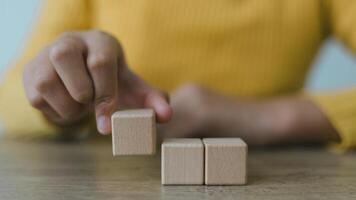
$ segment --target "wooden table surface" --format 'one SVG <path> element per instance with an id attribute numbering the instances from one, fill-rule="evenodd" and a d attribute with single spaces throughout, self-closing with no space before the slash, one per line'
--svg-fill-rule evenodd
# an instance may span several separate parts
<path id="1" fill-rule="evenodd" d="M 117 157 L 112 156 L 110 141 L 69 143 L 52 141 L 28 141 L 0 140 L 0 200 L 9 199 L 13 200 L 20 199 L 49 199 L 53 200 L 60 199 L 142 199 L 146 200 L 153 199 L 216 199 L 220 200 L 225 199 L 286 199 L 290 200 L 297 199 L 356 199 L 356 153 L 350 153 L 339 155 L 331 153 L 322 148 L 282 148 L 250 150 L 248 161 L 248 185 L 244 186 L 161 186 L 160 181 L 160 156 L 139 156 Z"/>

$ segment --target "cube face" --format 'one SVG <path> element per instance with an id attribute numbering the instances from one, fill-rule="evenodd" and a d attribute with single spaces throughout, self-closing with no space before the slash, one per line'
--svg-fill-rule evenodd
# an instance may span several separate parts
<path id="1" fill-rule="evenodd" d="M 195 139 L 182 138 L 178 139 L 168 139 L 163 142 L 162 147 L 162 184 L 167 185 L 199 185 L 203 184 L 204 180 L 204 148 L 201 139 Z"/>
<path id="2" fill-rule="evenodd" d="M 247 179 L 246 174 L 247 146 L 241 139 L 235 138 L 207 138 L 203 140 L 205 148 L 205 185 L 239 185 L 246 184 Z"/>
<path id="3" fill-rule="evenodd" d="M 114 113 L 112 116 L 112 132 L 113 154 L 116 155 L 141 155 L 154 154 L 156 147 L 156 136 L 155 117 L 153 109 L 137 109 L 135 110 L 119 111 Z"/>

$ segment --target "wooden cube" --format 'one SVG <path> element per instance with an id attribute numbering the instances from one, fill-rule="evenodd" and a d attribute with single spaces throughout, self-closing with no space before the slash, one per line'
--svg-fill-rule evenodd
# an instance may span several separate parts
<path id="1" fill-rule="evenodd" d="M 191 138 L 177 138 L 175 139 L 167 139 L 163 141 L 162 148 L 162 158 L 161 162 L 162 166 L 162 172 L 161 176 L 163 185 L 202 185 L 204 181 L 204 147 L 201 139 Z"/>
<path id="2" fill-rule="evenodd" d="M 247 156 L 247 147 L 246 143 L 242 140 L 238 138 L 204 138 L 203 141 L 205 148 L 205 185 L 239 185 L 246 184 L 247 178 L 246 174 Z"/>
<path id="3" fill-rule="evenodd" d="M 156 133 L 155 114 L 152 109 L 136 109 L 134 110 L 129 110 L 119 111 L 115 112 L 112 116 L 112 133 L 113 155 L 141 155 L 154 154 L 156 149 Z"/>

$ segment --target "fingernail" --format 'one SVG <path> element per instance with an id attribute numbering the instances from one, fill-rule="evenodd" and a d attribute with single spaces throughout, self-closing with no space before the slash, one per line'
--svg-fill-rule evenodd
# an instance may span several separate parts
<path id="1" fill-rule="evenodd" d="M 156 103 L 155 107 L 156 111 L 160 117 L 159 122 L 165 122 L 170 120 L 172 113 L 172 111 L 170 105 L 163 99 L 157 98 L 159 99 Z"/>
<path id="2" fill-rule="evenodd" d="M 110 131 L 110 119 L 106 116 L 102 115 L 98 117 L 97 122 L 98 129 L 100 133 L 104 134 L 108 134 Z"/>

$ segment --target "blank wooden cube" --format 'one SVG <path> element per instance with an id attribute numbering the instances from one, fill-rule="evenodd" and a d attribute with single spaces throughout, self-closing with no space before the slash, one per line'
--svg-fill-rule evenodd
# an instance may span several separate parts
<path id="1" fill-rule="evenodd" d="M 162 148 L 162 158 L 161 162 L 162 166 L 162 184 L 167 185 L 202 185 L 204 181 L 204 147 L 201 139 L 187 138 L 179 138 L 174 139 L 167 139 L 163 141 Z"/>
<path id="2" fill-rule="evenodd" d="M 247 147 L 246 143 L 242 140 L 238 138 L 204 138 L 203 141 L 205 148 L 205 185 L 239 185 L 246 184 L 247 178 L 246 174 L 247 154 Z"/>
<path id="3" fill-rule="evenodd" d="M 156 149 L 156 132 L 155 115 L 153 109 L 137 109 L 133 110 L 118 111 L 112 115 L 112 133 L 113 155 L 141 155 L 154 154 Z"/>

